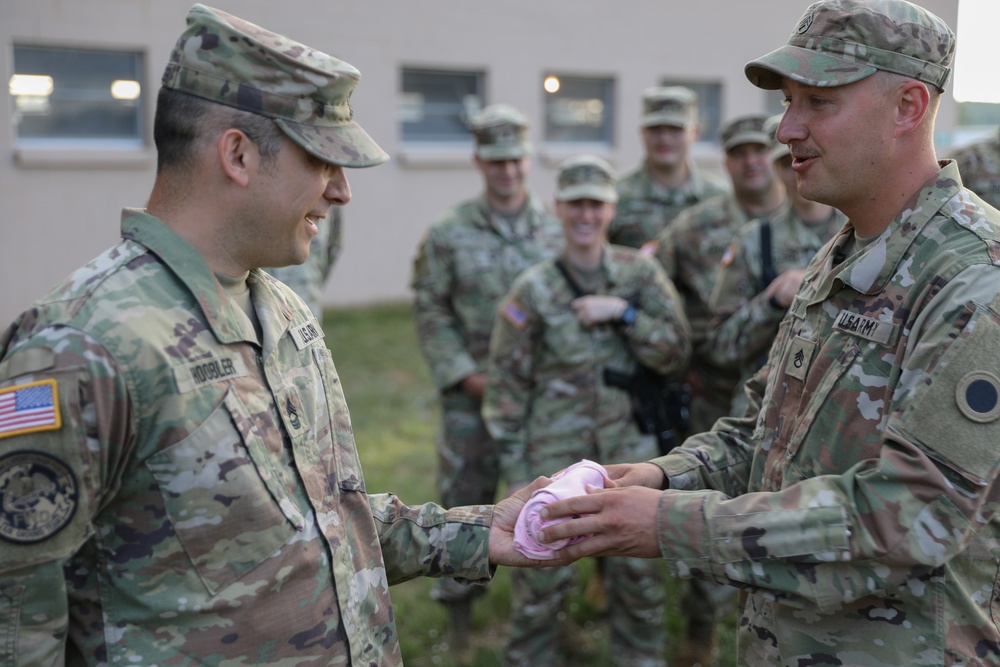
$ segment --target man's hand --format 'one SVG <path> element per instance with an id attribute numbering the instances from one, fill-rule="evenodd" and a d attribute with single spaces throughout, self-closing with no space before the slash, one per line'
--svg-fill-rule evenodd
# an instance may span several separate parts
<path id="1" fill-rule="evenodd" d="M 627 301 L 620 297 L 608 295 L 587 295 L 573 300 L 571 306 L 581 324 L 588 327 L 597 324 L 610 321 L 617 322 L 629 305 Z"/>
<path id="2" fill-rule="evenodd" d="M 480 399 L 483 397 L 486 383 L 486 375 L 482 373 L 474 373 L 463 378 L 460 382 L 461 389 L 474 398 Z"/>
<path id="3" fill-rule="evenodd" d="M 527 482 L 518 482 L 516 483 L 508 484 L 505 488 L 505 498 L 512 496 L 516 494 L 523 489 L 529 485 Z"/>
<path id="4" fill-rule="evenodd" d="M 543 519 L 551 520 L 562 517 L 576 517 L 545 528 L 540 535 L 540 541 L 547 543 L 578 536 L 589 536 L 585 540 L 561 549 L 558 553 L 571 561 L 587 556 L 624 556 L 646 558 L 658 558 L 662 556 L 658 541 L 656 523 L 657 512 L 662 491 L 641 486 L 625 486 L 605 489 L 588 488 L 589 493 L 549 504 L 542 512 Z"/>
<path id="5" fill-rule="evenodd" d="M 794 297 L 802 281 L 805 274 L 805 269 L 790 269 L 783 272 L 779 275 L 765 288 L 764 295 L 785 309 L 789 308 Z"/>
<path id="6" fill-rule="evenodd" d="M 529 559 L 514 549 L 514 528 L 521 510 L 534 491 L 550 484 L 552 479 L 545 477 L 539 477 L 532 484 L 525 486 L 499 503 L 494 508 L 493 519 L 489 534 L 489 556 L 491 564 L 526 567 L 547 567 L 570 564 L 573 559 L 541 560 Z"/>
<path id="7" fill-rule="evenodd" d="M 666 477 L 661 468 L 653 463 L 644 462 L 631 464 L 613 464 L 604 467 L 614 484 L 605 486 L 641 486 L 659 490 L 666 487 Z"/>

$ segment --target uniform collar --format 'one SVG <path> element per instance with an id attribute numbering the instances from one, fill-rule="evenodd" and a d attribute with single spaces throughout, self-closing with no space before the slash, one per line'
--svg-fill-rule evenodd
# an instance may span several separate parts
<path id="1" fill-rule="evenodd" d="M 707 185 L 705 180 L 692 162 L 686 162 L 687 171 L 687 178 L 678 186 L 673 188 L 663 185 L 653 177 L 648 166 L 644 165 L 640 171 L 645 182 L 645 198 L 653 200 L 671 203 L 703 200 Z"/>
<path id="2" fill-rule="evenodd" d="M 544 211 L 541 201 L 529 191 L 526 195 L 526 200 L 521 212 L 519 222 L 523 223 L 529 236 L 539 225 L 538 223 Z M 474 208 L 478 214 L 473 222 L 486 229 L 491 229 L 504 236 L 508 236 L 505 229 L 498 228 L 493 222 L 493 210 L 484 192 L 473 200 Z M 518 228 L 522 228 L 519 223 Z"/>
<path id="3" fill-rule="evenodd" d="M 871 295 L 881 292 L 898 271 L 900 263 L 931 220 L 952 200 L 958 195 L 963 187 L 957 166 L 953 161 L 941 161 L 941 170 L 918 191 L 877 238 L 838 263 L 835 259 L 849 251 L 854 243 L 854 228 L 848 223 L 827 247 L 826 255 L 821 262 L 823 283 L 817 290 L 810 303 L 822 301 L 837 288 L 836 283 L 846 284 L 859 293 Z"/>
<path id="4" fill-rule="evenodd" d="M 236 305 L 225 293 L 200 253 L 189 243 L 178 235 L 164 222 L 140 209 L 125 208 L 121 214 L 121 236 L 145 247 L 162 261 L 198 303 L 210 328 L 220 343 L 255 342 L 246 338 L 242 324 L 243 318 Z M 258 270 L 252 270 L 248 279 L 258 316 L 264 331 L 265 351 L 274 344 L 293 319 L 292 309 L 278 289 Z M 269 307 L 261 307 L 262 302 Z"/>

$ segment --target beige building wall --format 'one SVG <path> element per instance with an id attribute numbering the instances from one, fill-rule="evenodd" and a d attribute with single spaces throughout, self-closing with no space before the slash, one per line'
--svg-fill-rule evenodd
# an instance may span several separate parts
<path id="1" fill-rule="evenodd" d="M 537 153 L 530 179 L 531 188 L 547 200 L 551 199 L 554 164 L 580 147 L 553 148 L 542 143 L 543 76 L 553 70 L 565 75 L 613 76 L 615 84 L 613 144 L 605 156 L 623 172 L 635 166 L 641 158 L 637 127 L 640 91 L 665 79 L 714 80 L 723 83 L 722 118 L 766 110 L 766 95 L 746 82 L 742 69 L 747 61 L 783 44 L 807 3 L 803 0 L 511 0 L 501 3 L 466 0 L 209 0 L 214 5 L 348 61 L 363 72 L 361 83 L 352 100 L 357 119 L 393 158 L 387 165 L 349 172 L 354 198 L 345 211 L 345 247 L 326 292 L 326 304 L 332 306 L 409 298 L 408 278 L 415 249 L 428 226 L 449 206 L 480 191 L 480 180 L 466 150 L 403 147 L 397 113 L 402 67 L 485 70 L 487 103 L 506 102 L 523 109 L 533 121 Z M 117 241 L 122 206 L 143 206 L 154 178 L 155 162 L 150 135 L 143 151 L 61 150 L 23 150 L 16 144 L 10 95 L 0 109 L 0 322 L 8 321 L 72 270 Z M 13 72 L 13 44 L 140 50 L 145 53 L 147 136 L 159 79 L 190 4 L 187 0 L 0 0 L 0 69 L 6 81 Z M 924 0 L 922 4 L 955 27 L 959 0 Z M 948 95 L 939 117 L 938 133 L 947 140 L 954 125 L 955 107 Z M 697 161 L 718 170 L 720 156 L 714 146 L 701 146 Z"/>

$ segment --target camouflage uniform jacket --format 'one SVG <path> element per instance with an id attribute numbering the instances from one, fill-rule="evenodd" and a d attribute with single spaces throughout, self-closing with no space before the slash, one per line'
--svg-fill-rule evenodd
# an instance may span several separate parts
<path id="1" fill-rule="evenodd" d="M 671 573 L 731 583 L 750 591 L 739 632 L 741 665 L 1000 665 L 998 562 L 1000 558 L 1000 449 L 1000 296 L 1000 214 L 962 186 L 957 167 L 947 162 L 876 240 L 852 253 L 853 228 L 848 226 L 813 260 L 771 350 L 767 365 L 748 385 L 751 403 L 746 419 L 722 419 L 711 432 L 692 437 L 676 452 L 656 460 L 668 477 L 670 488 L 660 500 L 657 524 L 661 549 Z"/>
<path id="2" fill-rule="evenodd" d="M 816 253 L 844 224 L 846 217 L 835 208 L 826 220 L 810 224 L 801 219 L 789 201 L 769 220 L 756 219 L 741 227 L 721 260 L 709 306 L 713 319 L 707 335 L 706 354 L 710 362 L 723 367 L 738 365 L 742 371 L 730 414 L 741 415 L 746 406 L 742 385 L 760 368 L 777 333 L 779 323 L 786 311 L 772 304 L 763 294 L 771 279 L 787 270 L 805 268 Z M 761 230 L 765 223 L 770 227 L 771 264 L 774 275 L 765 278 Z"/>
<path id="3" fill-rule="evenodd" d="M 633 419 L 630 397 L 625 390 L 605 385 L 602 372 L 606 367 L 629 374 L 635 371 L 636 359 L 663 374 L 680 369 L 685 362 L 689 351 L 688 326 L 679 305 L 679 296 L 656 263 L 626 247 L 606 246 L 602 263 L 606 288 L 601 292 L 630 300 L 637 310 L 637 318 L 627 327 L 608 323 L 588 328 L 581 325 L 571 306 L 576 294 L 552 260 L 541 262 L 520 276 L 503 302 L 491 342 L 487 386 L 482 413 L 491 434 L 500 447 L 501 469 L 508 483 L 528 482 L 540 474 L 551 474 L 583 458 L 610 463 L 628 461 L 644 451 L 655 455 L 655 443 L 649 438 L 642 439 Z"/>
<path id="4" fill-rule="evenodd" d="M 718 367 L 710 361 L 707 354 L 708 332 L 711 316 L 709 305 L 719 264 L 738 229 L 748 221 L 747 213 L 732 194 L 723 194 L 712 198 L 682 212 L 672 225 L 663 230 L 655 241 L 655 256 L 675 285 L 683 300 L 685 313 L 691 327 L 692 337 L 692 353 L 689 378 L 694 386 L 694 396 L 715 403 L 725 403 L 726 409 L 739 378 L 736 366 Z"/>
<path id="5" fill-rule="evenodd" d="M 317 322 L 293 292 L 261 271 L 250 272 L 250 291 L 263 332 L 261 347 L 241 310 L 222 291 L 199 254 L 162 222 L 140 211 L 124 211 L 121 242 L 74 274 L 19 318 L 0 340 L 0 396 L 59 391 L 53 408 L 62 423 L 20 433 L 5 428 L 0 439 L 0 482 L 4 510 L 0 518 L 0 664 L 61 664 L 84 665 L 401 665 L 388 586 L 421 575 L 451 574 L 479 581 L 489 577 L 487 538 L 492 509 L 402 505 L 393 495 L 367 495 L 340 381 Z"/>
<path id="6" fill-rule="evenodd" d="M 993 136 L 957 149 L 947 156 L 956 160 L 965 186 L 977 194 L 993 206 L 1000 208 L 1000 133 Z"/>
<path id="7" fill-rule="evenodd" d="M 651 177 L 647 168 L 642 165 L 616 183 L 619 196 L 616 216 L 609 226 L 608 237 L 611 243 L 636 248 L 653 239 L 676 218 L 680 212 L 702 201 L 729 191 L 726 181 L 713 173 L 699 169 L 689 164 L 689 176 L 686 182 L 677 188 L 669 188 L 660 184 Z"/>
<path id="8" fill-rule="evenodd" d="M 513 231 L 506 229 L 506 225 L 494 220 L 485 194 L 452 209 L 429 230 L 415 261 L 412 282 L 415 293 L 414 312 L 422 351 L 429 364 L 434 381 L 440 390 L 448 389 L 470 374 L 485 371 L 489 342 L 498 304 L 519 274 L 534 263 L 557 254 L 562 246 L 563 233 L 559 220 L 545 210 L 540 201 L 531 194 Z"/>

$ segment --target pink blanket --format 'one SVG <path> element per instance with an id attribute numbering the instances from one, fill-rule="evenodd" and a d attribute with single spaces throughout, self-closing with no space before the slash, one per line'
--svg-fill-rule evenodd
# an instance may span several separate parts
<path id="1" fill-rule="evenodd" d="M 586 484 L 602 488 L 608 476 L 603 466 L 588 460 L 582 460 L 553 476 L 551 484 L 545 488 L 535 491 L 520 512 L 515 528 L 514 548 L 527 557 L 542 560 L 555 559 L 557 550 L 587 538 L 582 536 L 545 544 L 538 542 L 536 535 L 546 527 L 569 519 L 563 518 L 552 521 L 543 521 L 538 514 L 549 503 L 574 496 L 586 494 Z"/>

